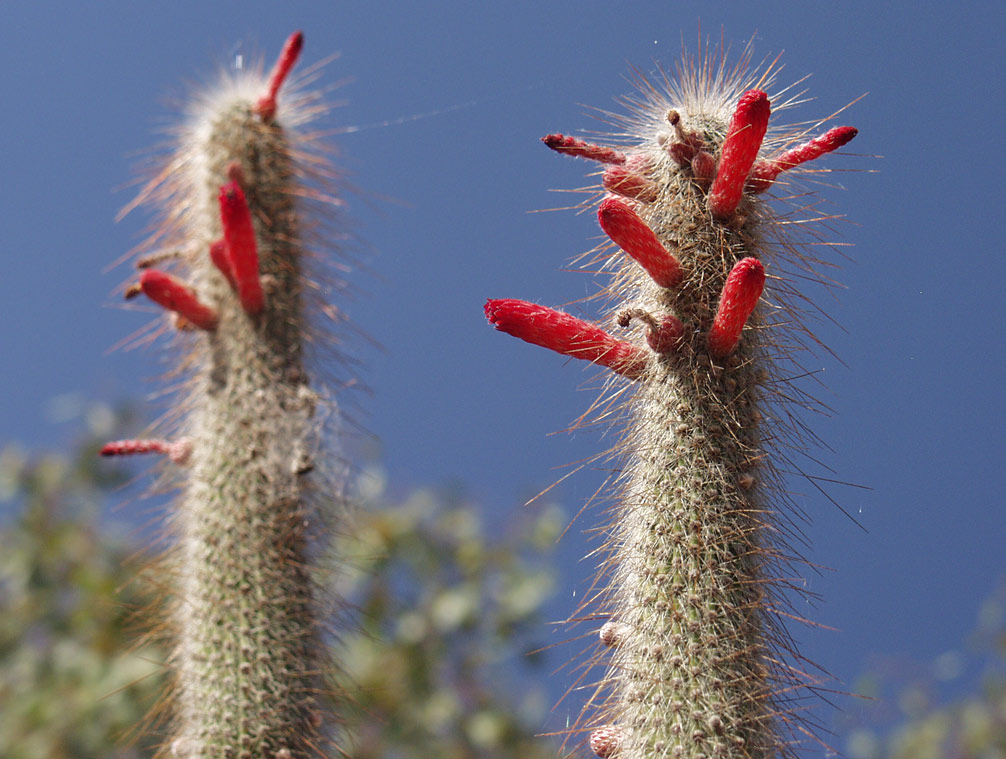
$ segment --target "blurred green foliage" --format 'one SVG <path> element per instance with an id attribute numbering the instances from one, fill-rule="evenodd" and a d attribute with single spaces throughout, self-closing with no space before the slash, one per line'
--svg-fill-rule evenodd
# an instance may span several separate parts
<path id="1" fill-rule="evenodd" d="M 399 499 L 387 496 L 383 471 L 373 466 L 359 476 L 354 513 L 333 546 L 335 594 L 351 600 L 350 625 L 335 643 L 346 668 L 337 678 L 340 689 L 352 695 L 352 707 L 345 717 L 352 759 L 556 757 L 556 742 L 536 736 L 550 705 L 537 683 L 545 683 L 541 638 L 546 628 L 542 611 L 554 587 L 550 553 L 566 520 L 557 506 L 520 509 L 488 526 L 480 509 L 458 487 L 415 491 Z M 4 759 L 139 759 L 153 756 L 158 739 L 137 729 L 163 690 L 165 650 L 143 639 L 136 613 L 152 602 L 138 576 L 138 538 L 128 536 L 107 515 L 126 496 L 112 491 L 127 481 L 123 468 L 98 460 L 95 437 L 70 456 L 30 453 L 12 443 L 0 448 L 0 604 L 0 756 Z M 856 685 L 857 692 L 873 697 L 847 725 L 845 755 L 853 759 L 1006 759 L 1006 584 L 983 605 L 969 654 L 952 652 L 913 672 L 900 665 L 878 664 Z M 980 690 L 951 699 L 939 697 L 940 684 L 973 677 L 976 666 L 982 673 Z M 107 440 L 116 416 L 106 409 L 89 409 L 91 433 Z"/>
<path id="2" fill-rule="evenodd" d="M 375 467 L 362 473 L 354 516 L 335 544 L 335 591 L 351 601 L 350 625 L 335 644 L 347 669 L 338 675 L 339 688 L 352 695 L 353 706 L 345 717 L 355 759 L 437 756 L 441 759 L 556 756 L 556 744 L 536 736 L 549 707 L 544 692 L 533 687 L 547 678 L 531 672 L 542 665 L 538 636 L 546 629 L 541 612 L 554 587 L 549 555 L 565 519 L 555 506 L 513 512 L 518 515 L 488 529 L 477 507 L 457 489 L 421 490 L 392 503 L 385 492 L 383 474 Z M 163 690 L 165 650 L 143 640 L 136 613 L 152 601 L 138 581 L 137 538 L 127 539 L 106 515 L 126 495 L 109 492 L 126 480 L 122 468 L 96 457 L 97 443 L 84 443 L 73 457 L 30 454 L 11 444 L 0 451 L 0 498 L 9 508 L 0 533 L 0 755 L 6 759 L 139 758 L 153 756 L 158 738 L 138 734 L 137 727 Z"/>
<path id="3" fill-rule="evenodd" d="M 1006 584 L 1005 580 L 997 592 L 982 604 L 976 630 L 966 647 L 968 651 L 949 651 L 925 667 L 892 660 L 875 662 L 857 685 L 858 692 L 875 700 L 865 703 L 856 718 L 857 725 L 850 729 L 846 755 L 853 759 L 1006 759 Z M 941 694 L 949 690 L 960 691 L 962 683 L 978 682 L 979 686 L 948 697 Z"/>
<path id="4" fill-rule="evenodd" d="M 540 612 L 553 590 L 553 572 L 545 560 L 565 522 L 562 513 L 554 506 L 505 521 L 505 529 L 487 530 L 478 508 L 457 490 L 416 491 L 397 504 L 383 499 L 383 474 L 373 469 L 361 479 L 363 492 L 354 535 L 344 541 L 340 555 L 345 564 L 342 593 L 358 603 L 357 630 L 343 640 L 340 659 L 347 664 L 347 690 L 355 694 L 359 708 L 353 727 L 356 759 L 407 757 L 555 757 L 556 745 L 534 736 L 549 708 L 545 693 L 533 686 L 547 679 L 530 671 L 542 664 L 537 636 L 546 629 Z"/>
<path id="5" fill-rule="evenodd" d="M 150 741 L 136 741 L 133 732 L 158 692 L 163 651 L 140 646 L 130 618 L 133 610 L 147 603 L 125 564 L 133 549 L 121 535 L 99 529 L 98 522 L 104 491 L 122 481 L 122 476 L 99 466 L 94 445 L 84 446 L 74 458 L 27 454 L 13 444 L 0 450 L 0 489 L 5 501 L 20 506 L 19 513 L 5 520 L 0 536 L 0 755 L 8 759 L 85 759 L 110 756 L 109 747 L 120 745 L 119 757 L 150 756 Z"/>

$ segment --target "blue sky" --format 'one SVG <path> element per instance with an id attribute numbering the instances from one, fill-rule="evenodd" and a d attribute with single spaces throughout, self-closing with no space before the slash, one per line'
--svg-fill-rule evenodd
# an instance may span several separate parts
<path id="1" fill-rule="evenodd" d="M 516 297 L 557 305 L 593 292 L 590 276 L 562 270 L 599 234 L 591 215 L 530 212 L 567 203 L 552 191 L 585 185 L 586 164 L 553 155 L 537 141 L 545 132 L 595 129 L 585 106 L 614 107 L 613 98 L 631 91 L 624 74 L 678 61 L 682 37 L 693 49 L 698 27 L 739 47 L 754 35 L 756 58 L 783 52 L 783 80 L 809 75 L 810 101 L 794 118 L 822 116 L 869 92 L 842 120 L 861 129 L 847 156 L 828 159 L 840 188 L 825 190 L 826 207 L 847 216 L 834 237 L 855 245 L 840 277 L 847 288 L 825 307 L 840 325 L 821 323 L 817 332 L 843 361 L 824 356 L 813 363 L 828 387 L 822 398 L 836 413 L 813 424 L 834 451 L 821 454 L 838 477 L 873 489 L 833 488 L 832 495 L 867 528 L 865 533 L 815 491 L 800 500 L 812 517 L 810 559 L 830 569 L 807 580 L 825 601 L 808 615 L 838 631 L 798 629 L 806 653 L 849 685 L 873 652 L 930 659 L 960 644 L 974 625 L 979 605 L 1006 573 L 1006 511 L 998 476 L 1003 450 L 1006 321 L 1001 307 L 1006 268 L 998 229 L 1003 163 L 999 44 L 1006 24 L 996 3 L 971 3 L 963 11 L 944 4 L 660 2 L 610 3 L 335 3 L 183 2 L 169 4 L 117 3 L 7 5 L 0 35 L 4 99 L 0 242 L 6 267 L 0 286 L 4 309 L 1 435 L 34 446 L 64 446 L 76 432 L 47 413 L 53 398 L 72 393 L 113 401 L 154 391 L 159 352 L 108 353 L 109 347 L 146 322 L 145 314 L 115 309 L 114 289 L 128 272 L 104 268 L 138 241 L 148 220 L 141 212 L 113 222 L 130 197 L 131 164 L 175 116 L 165 100 L 237 53 L 276 53 L 290 30 L 305 30 L 305 63 L 341 53 L 326 69 L 325 82 L 351 79 L 334 96 L 347 102 L 332 115 L 332 127 L 355 127 L 336 141 L 356 192 L 347 200 L 370 272 L 353 276 L 362 293 L 344 307 L 384 350 L 358 346 L 373 397 L 357 397 L 395 489 L 461 479 L 492 515 L 503 517 L 561 473 L 551 468 L 587 457 L 604 444 L 595 433 L 557 434 L 592 401 L 588 370 L 494 333 L 481 316 L 485 297 Z M 598 487 L 602 474 L 587 472 L 567 480 L 555 495 L 571 514 Z M 568 613 L 574 583 L 590 574 L 587 562 L 572 565 L 553 616 Z M 585 551 L 575 529 L 561 553 L 572 560 Z"/>

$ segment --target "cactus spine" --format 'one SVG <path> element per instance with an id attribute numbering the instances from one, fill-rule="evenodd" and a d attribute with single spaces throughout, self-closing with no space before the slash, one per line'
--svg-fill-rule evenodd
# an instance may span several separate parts
<path id="1" fill-rule="evenodd" d="M 321 635 L 320 609 L 311 569 L 317 539 L 325 518 L 310 485 L 319 425 L 314 416 L 322 397 L 310 386 L 303 362 L 306 331 L 304 308 L 306 246 L 301 201 L 327 169 L 295 130 L 319 110 L 317 97 L 301 91 L 279 94 L 299 54 L 303 36 L 291 35 L 269 79 L 254 71 L 240 71 L 198 98 L 164 170 L 141 192 L 141 199 L 160 202 L 163 225 L 150 245 L 170 253 L 141 259 L 142 277 L 126 296 L 144 294 L 173 313 L 180 340 L 192 351 L 186 362 L 192 375 L 182 399 L 177 441 L 118 441 L 103 448 L 104 455 L 163 451 L 185 468 L 174 521 L 178 540 L 169 562 L 174 572 L 168 626 L 174 637 L 173 735 L 165 742 L 165 755 L 190 759 L 293 759 L 324 754 L 334 726 L 327 714 L 325 674 L 330 668 Z M 167 260 L 177 276 L 149 266 Z"/>
<path id="2" fill-rule="evenodd" d="M 782 374 L 808 334 L 801 325 L 793 274 L 814 275 L 814 261 L 785 233 L 790 221 L 809 218 L 807 198 L 796 199 L 797 210 L 783 217 L 769 207 L 761 193 L 800 171 L 796 167 L 848 143 L 857 130 L 841 126 L 807 142 L 808 130 L 769 127 L 769 114 L 793 103 L 762 91 L 773 86 L 774 68 L 751 73 L 748 53 L 731 68 L 716 53 L 684 66 L 680 80 L 640 81 L 640 95 L 631 101 L 620 145 L 602 146 L 557 133 L 542 140 L 557 152 L 600 162 L 604 191 L 597 220 L 612 241 L 592 264 L 614 272 L 605 293 L 612 321 L 621 328 L 641 326 L 645 338 L 615 336 L 598 327 L 552 309 L 514 300 L 490 300 L 484 309 L 494 327 L 529 342 L 606 366 L 637 386 L 624 408 L 624 434 L 614 453 L 622 460 L 618 503 L 607 531 L 598 605 L 580 618 L 605 620 L 592 664 L 602 664 L 606 672 L 571 735 L 599 756 L 627 759 L 790 756 L 803 731 L 801 694 L 809 683 L 793 664 L 796 655 L 783 623 L 794 558 L 785 543 L 793 527 L 785 513 L 780 474 L 766 454 L 784 447 L 803 431 L 785 404 L 804 397 Z M 622 394 L 623 384 L 610 384 L 609 392 Z"/>

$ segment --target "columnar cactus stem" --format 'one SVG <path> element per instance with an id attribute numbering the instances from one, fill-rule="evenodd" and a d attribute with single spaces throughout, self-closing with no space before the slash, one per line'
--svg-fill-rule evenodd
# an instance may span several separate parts
<path id="1" fill-rule="evenodd" d="M 780 609 L 794 560 L 780 537 L 789 531 L 779 475 L 766 455 L 786 439 L 786 392 L 773 393 L 786 382 L 772 363 L 790 361 L 802 333 L 786 266 L 795 263 L 804 274 L 814 268 L 759 193 L 783 170 L 792 170 L 850 140 L 856 131 L 844 126 L 799 147 L 779 153 L 792 139 L 786 131 L 769 127 L 770 97 L 758 87 L 772 87 L 775 71 L 747 73 L 747 59 L 730 69 L 714 54 L 665 91 L 646 81 L 622 132 L 639 135 L 635 143 L 608 149 L 552 134 L 545 143 L 560 152 L 605 162 L 602 187 L 629 200 L 607 195 L 599 205 L 600 226 L 621 250 L 598 266 L 617 271 L 605 292 L 616 324 L 627 329 L 634 321 L 645 326 L 645 346 L 597 327 L 542 307 L 506 300 L 490 301 L 485 311 L 496 328 L 566 355 L 584 341 L 590 346 L 584 356 L 596 362 L 605 348 L 632 357 L 632 371 L 606 364 L 635 382 L 636 390 L 626 407 L 626 428 L 615 454 L 621 458 L 620 504 L 607 531 L 609 558 L 601 568 L 608 585 L 599 609 L 579 611 L 580 618 L 603 619 L 596 662 L 607 667 L 585 712 L 569 733 L 603 759 L 752 759 L 791 755 L 801 736 L 799 690 L 811 684 L 786 658 L 794 655 Z M 770 302 L 785 318 L 761 317 L 766 270 L 773 272 Z M 606 162 L 609 149 L 626 159 Z"/>
<path id="2" fill-rule="evenodd" d="M 178 535 L 172 610 L 168 625 L 175 638 L 174 734 L 165 744 L 165 755 L 190 759 L 304 759 L 325 754 L 334 735 L 325 674 L 331 668 L 311 568 L 314 542 L 325 522 L 309 481 L 320 423 L 313 418 L 321 398 L 305 372 L 304 264 L 308 254 L 298 199 L 311 194 L 310 175 L 293 157 L 311 148 L 294 130 L 315 112 L 315 96 L 300 92 L 277 99 L 301 50 L 302 34 L 292 35 L 268 81 L 260 72 L 241 72 L 201 98 L 181 132 L 178 151 L 143 196 L 163 201 L 165 225 L 153 243 L 182 250 L 178 262 L 193 290 L 166 273 L 148 268 L 141 277 L 141 291 L 204 331 L 187 339 L 195 353 L 185 362 L 194 368 L 181 422 L 187 462 L 175 522 Z M 107 456 L 159 450 L 180 462 L 182 449 L 164 441 L 118 441 L 101 450 Z"/>

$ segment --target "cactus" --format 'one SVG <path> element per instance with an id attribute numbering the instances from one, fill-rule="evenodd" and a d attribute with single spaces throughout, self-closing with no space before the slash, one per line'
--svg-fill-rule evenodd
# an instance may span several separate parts
<path id="1" fill-rule="evenodd" d="M 309 383 L 304 354 L 310 336 L 303 303 L 307 294 L 324 290 L 305 274 L 311 257 L 305 235 L 319 231 L 304 218 L 304 200 L 339 204 L 323 191 L 333 173 L 313 139 L 297 130 L 325 108 L 317 94 L 285 86 L 304 40 L 299 32 L 289 38 L 270 77 L 257 70 L 239 70 L 196 98 L 173 152 L 136 201 L 157 203 L 162 224 L 145 247 L 151 253 L 137 261 L 141 280 L 125 290 L 128 298 L 144 295 L 167 310 L 176 342 L 189 352 L 177 364 L 189 374 L 174 415 L 176 438 L 111 442 L 102 449 L 104 456 L 162 452 L 176 466 L 181 491 L 172 518 L 176 540 L 165 564 L 170 570 L 165 626 L 174 640 L 171 734 L 163 744 L 162 755 L 189 759 L 295 759 L 326 754 L 336 736 L 326 675 L 332 668 L 321 630 L 327 614 L 311 568 L 332 517 L 320 502 L 333 502 L 331 492 L 320 492 L 316 462 L 327 397 Z"/>
<path id="2" fill-rule="evenodd" d="M 797 355 L 813 338 L 803 322 L 797 279 L 823 279 L 814 260 L 792 230 L 822 219 L 790 180 L 812 169 L 804 164 L 846 144 L 857 130 L 840 126 L 808 140 L 823 122 L 792 128 L 769 126 L 770 113 L 795 105 L 800 95 L 773 94 L 776 66 L 751 67 L 749 47 L 738 63 L 729 66 L 721 52 L 686 60 L 676 81 L 663 73 L 654 83 L 643 78 L 617 133 L 621 144 L 599 145 L 560 133 L 542 139 L 556 152 L 597 162 L 602 170 L 598 222 L 613 244 L 602 247 L 588 267 L 611 272 L 610 284 L 601 292 L 613 328 L 642 330 L 620 335 L 557 310 L 517 300 L 488 300 L 484 311 L 495 328 L 529 342 L 612 369 L 604 399 L 593 406 L 608 420 L 621 407 L 621 441 L 611 453 L 621 462 L 616 505 L 604 534 L 600 575 L 592 601 L 577 616 L 603 625 L 585 666 L 604 668 L 580 717 L 566 735 L 599 756 L 625 759 L 789 756 L 812 729 L 801 716 L 814 681 L 804 673 L 784 622 L 795 615 L 786 594 L 799 590 L 794 565 L 802 561 L 786 544 L 796 530 L 779 467 L 809 436 L 793 407 L 811 403 L 794 380 Z M 769 188 L 780 189 L 776 204 L 765 200 Z M 790 198 L 789 211 L 772 208 Z"/>

